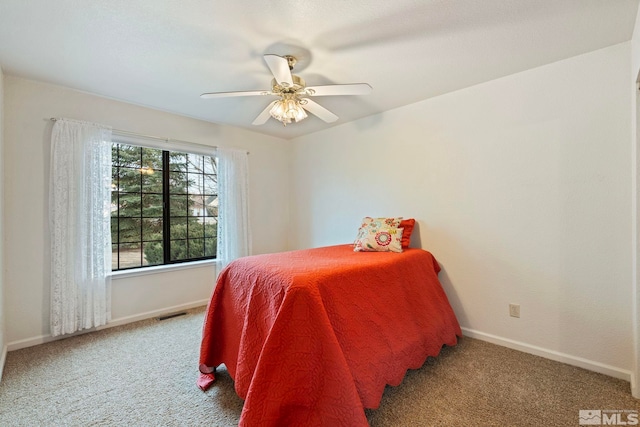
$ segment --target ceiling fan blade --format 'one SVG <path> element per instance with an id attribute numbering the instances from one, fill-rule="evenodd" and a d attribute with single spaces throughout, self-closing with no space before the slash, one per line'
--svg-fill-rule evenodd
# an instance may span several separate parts
<path id="1" fill-rule="evenodd" d="M 252 123 L 254 125 L 261 125 L 265 123 L 271 117 L 270 112 L 270 110 L 275 103 L 277 101 L 273 101 L 260 113 Z"/>
<path id="2" fill-rule="evenodd" d="M 199 96 L 202 98 L 209 99 L 214 98 L 231 97 L 252 96 L 265 95 L 269 95 L 274 94 L 270 91 L 266 90 L 262 90 L 260 91 L 242 91 L 224 92 L 204 93 Z"/>
<path id="3" fill-rule="evenodd" d="M 293 86 L 293 82 L 289 65 L 287 58 L 272 54 L 265 54 L 264 59 L 275 78 L 277 83 L 284 87 L 289 87 Z"/>
<path id="4" fill-rule="evenodd" d="M 305 93 L 310 96 L 321 96 L 344 95 L 365 95 L 372 92 L 372 87 L 366 83 L 356 83 L 354 84 L 339 84 L 329 85 L 311 86 L 305 88 Z"/>
<path id="5" fill-rule="evenodd" d="M 304 109 L 315 115 L 324 121 L 328 123 L 334 122 L 339 118 L 337 116 L 325 108 L 313 101 L 307 98 L 303 98 L 306 102 L 300 104 Z"/>

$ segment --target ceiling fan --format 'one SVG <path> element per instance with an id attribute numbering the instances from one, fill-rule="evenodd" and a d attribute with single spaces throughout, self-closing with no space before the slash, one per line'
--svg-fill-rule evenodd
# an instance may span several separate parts
<path id="1" fill-rule="evenodd" d="M 339 117 L 309 98 L 317 96 L 352 95 L 363 95 L 368 94 L 372 91 L 372 87 L 366 83 L 324 85 L 314 86 L 307 86 L 304 80 L 298 76 L 291 73 L 297 60 L 294 56 L 288 55 L 281 56 L 273 54 L 265 54 L 264 59 L 274 78 L 271 83 L 271 90 L 240 91 L 226 92 L 203 93 L 200 97 L 205 99 L 228 97 L 247 96 L 270 95 L 278 97 L 263 110 L 251 124 L 256 125 L 262 125 L 271 117 L 281 121 L 285 126 L 293 121 L 298 122 L 307 117 L 305 110 L 313 114 L 328 123 L 336 121 Z"/>

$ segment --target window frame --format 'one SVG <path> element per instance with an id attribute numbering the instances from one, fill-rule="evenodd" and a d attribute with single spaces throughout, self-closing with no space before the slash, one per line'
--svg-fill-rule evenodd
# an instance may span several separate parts
<path id="1" fill-rule="evenodd" d="M 120 260 L 121 241 L 120 236 L 121 229 L 120 224 L 120 194 L 137 194 L 117 189 L 116 216 L 118 242 L 112 242 L 112 256 L 117 258 L 111 262 L 111 273 L 118 275 L 125 273 L 147 271 L 152 272 L 172 266 L 181 266 L 209 264 L 216 261 L 215 248 L 217 244 L 217 232 L 218 218 L 217 214 L 209 216 L 206 207 L 203 206 L 200 215 L 191 215 L 189 204 L 185 217 L 189 225 L 189 218 L 198 218 L 202 226 L 202 236 L 190 237 L 187 225 L 185 238 L 173 239 L 184 241 L 187 249 L 186 257 L 189 256 L 189 242 L 197 240 L 202 242 L 202 256 L 196 256 L 189 258 L 171 259 L 171 220 L 172 216 L 170 199 L 172 194 L 170 179 L 170 157 L 172 153 L 176 154 L 201 156 L 213 158 L 216 165 L 212 172 L 206 173 L 203 157 L 202 170 L 196 172 L 188 171 L 202 179 L 201 188 L 201 193 L 194 196 L 211 197 L 218 197 L 217 178 L 217 161 L 216 150 L 212 147 L 200 146 L 193 148 L 185 143 L 172 144 L 170 148 L 163 144 L 143 144 L 138 142 L 139 138 L 128 136 L 114 135 L 111 142 L 113 148 L 118 145 L 126 145 L 141 149 L 141 162 L 144 155 L 143 149 L 151 149 L 160 151 L 162 160 L 162 230 L 161 240 L 156 241 L 162 243 L 162 262 L 144 265 L 144 248 L 145 242 L 144 231 L 144 208 L 142 201 L 146 194 L 141 179 L 139 193 L 141 199 L 140 212 L 140 240 L 135 242 L 127 242 L 134 244 L 139 243 L 140 251 L 140 265 L 122 267 Z M 212 187 L 216 194 L 205 194 L 205 177 L 216 177 Z M 119 159 L 111 159 L 112 177 L 116 176 L 120 178 L 120 168 Z M 215 234 L 206 238 L 208 222 L 206 218 L 212 218 L 216 228 Z M 206 255 L 207 239 L 214 240 L 213 255 Z M 190 194 L 187 187 L 184 193 L 188 201 Z M 189 160 L 185 160 L 185 168 L 189 170 Z M 143 169 L 145 165 L 140 164 L 139 170 Z M 190 182 L 187 178 L 186 182 L 188 186 Z M 112 227 L 113 219 L 109 225 Z"/>

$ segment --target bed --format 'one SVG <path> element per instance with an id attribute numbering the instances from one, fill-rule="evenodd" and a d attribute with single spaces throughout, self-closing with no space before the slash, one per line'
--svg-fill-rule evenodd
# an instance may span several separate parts
<path id="1" fill-rule="evenodd" d="M 437 276 L 440 268 L 434 257 L 425 250 L 410 248 L 401 253 L 383 252 L 354 252 L 353 245 L 339 245 L 320 248 L 246 257 L 235 260 L 221 272 L 206 312 L 201 345 L 199 387 L 205 391 L 215 381 L 215 367 L 224 364 L 234 381 L 236 393 L 245 401 L 239 426 L 368 426 L 363 408 L 378 408 L 386 385 L 399 386 L 407 370 L 420 368 L 428 357 L 438 355 L 443 345 L 454 346 L 462 331 Z"/>

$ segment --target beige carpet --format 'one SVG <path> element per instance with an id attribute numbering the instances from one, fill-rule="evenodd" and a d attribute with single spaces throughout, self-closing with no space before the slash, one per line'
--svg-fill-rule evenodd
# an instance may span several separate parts
<path id="1" fill-rule="evenodd" d="M 236 426 L 243 403 L 234 392 L 232 381 L 224 370 L 219 373 L 217 382 L 208 392 L 202 392 L 195 386 L 203 309 L 193 309 L 186 315 L 163 321 L 151 320 L 109 329 L 9 353 L 0 389 L 0 426 Z M 462 338 L 457 347 L 445 348 L 437 359 L 430 359 L 421 369 L 409 372 L 400 387 L 387 387 L 380 408 L 366 411 L 370 426 L 578 426 L 578 410 L 640 410 L 640 402 L 632 398 L 627 382 L 469 338 Z"/>

